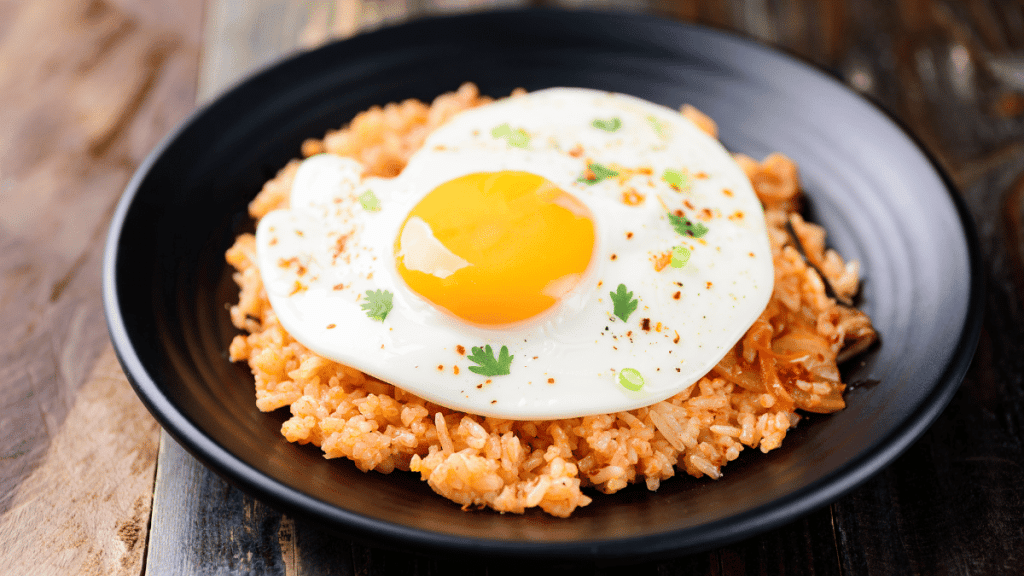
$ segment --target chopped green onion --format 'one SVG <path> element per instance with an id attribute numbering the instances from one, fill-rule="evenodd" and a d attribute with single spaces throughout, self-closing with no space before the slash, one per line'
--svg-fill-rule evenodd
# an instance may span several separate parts
<path id="1" fill-rule="evenodd" d="M 681 268 L 686 265 L 692 253 L 686 247 L 680 246 L 676 246 L 672 248 L 672 255 L 670 265 L 675 268 Z"/>
<path id="2" fill-rule="evenodd" d="M 625 368 L 620 371 L 618 378 L 620 385 L 629 390 L 634 391 L 640 391 L 644 385 L 644 380 L 640 372 L 632 368 Z"/>

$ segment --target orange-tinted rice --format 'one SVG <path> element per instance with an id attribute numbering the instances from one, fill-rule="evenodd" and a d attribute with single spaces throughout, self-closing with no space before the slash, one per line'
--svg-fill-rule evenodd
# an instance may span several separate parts
<path id="1" fill-rule="evenodd" d="M 858 292 L 858 265 L 825 248 L 825 231 L 798 216 L 801 195 L 796 165 L 779 153 L 760 162 L 738 154 L 736 158 L 765 207 L 775 267 L 775 287 L 769 306 L 741 340 L 709 375 L 672 398 L 638 410 L 551 421 L 515 421 L 469 415 L 434 405 L 396 387 L 310 352 L 282 328 L 269 304 L 255 260 L 254 236 L 243 233 L 226 254 L 240 288 L 239 303 L 231 308 L 232 321 L 246 334 L 236 336 L 229 349 L 232 361 L 247 361 L 255 377 L 257 407 L 264 412 L 288 406 L 292 416 L 281 428 L 287 441 L 320 446 L 326 458 L 348 457 L 363 471 L 391 472 L 396 469 L 418 473 L 434 491 L 467 508 L 482 507 L 519 514 L 534 506 L 561 518 L 592 501 L 582 489 L 590 487 L 608 495 L 641 480 L 652 491 L 679 470 L 696 477 L 720 478 L 723 466 L 747 448 L 774 450 L 801 418 L 797 410 L 832 412 L 844 408 L 838 361 L 865 349 L 877 338 L 867 316 L 828 297 L 819 270 L 842 299 Z M 431 131 L 460 111 L 489 102 L 471 83 L 428 104 L 412 100 L 372 108 L 356 116 L 349 126 L 303 144 L 303 156 L 326 152 L 355 158 L 364 164 L 367 175 L 396 176 Z M 286 204 L 299 160 L 293 160 L 266 184 L 249 208 L 255 219 Z M 692 107 L 681 111 L 712 136 L 718 132 L 715 123 Z M 807 257 L 801 255 L 788 231 L 787 222 L 798 237 Z"/>

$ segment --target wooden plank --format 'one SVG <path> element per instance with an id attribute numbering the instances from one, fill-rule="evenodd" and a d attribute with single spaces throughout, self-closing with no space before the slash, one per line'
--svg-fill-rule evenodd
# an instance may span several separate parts
<path id="1" fill-rule="evenodd" d="M 161 438 L 153 516 L 153 537 L 150 542 L 146 570 L 147 574 L 173 574 L 182 576 L 218 573 L 268 575 L 286 575 L 279 542 L 281 516 L 267 506 L 229 486 L 201 465 L 164 433 Z"/>
<path id="2" fill-rule="evenodd" d="M 4 542 L 0 559 L 10 574 L 139 574 L 145 548 L 154 470 L 157 453 L 157 425 L 131 391 L 125 390 L 126 382 L 111 348 L 107 348 L 85 386 L 80 389 L 62 425 L 56 430 L 43 459 L 31 474 L 21 480 L 0 522 L 0 539 Z"/>
<path id="3" fill-rule="evenodd" d="M 103 322 L 99 275 L 102 246 L 112 209 L 133 169 L 158 139 L 192 108 L 201 6 L 197 0 L 178 3 L 172 8 L 147 0 L 61 0 L 48 2 L 0 2 L 0 150 L 0 325 L 7 334 L 0 356 L 0 514 L 0 566 L 17 574 L 138 574 L 141 569 L 156 452 L 157 430 L 117 367 Z"/>

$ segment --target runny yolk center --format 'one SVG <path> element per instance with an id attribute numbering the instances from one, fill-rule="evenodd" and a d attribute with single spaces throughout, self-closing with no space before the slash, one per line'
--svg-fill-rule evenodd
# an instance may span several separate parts
<path id="1" fill-rule="evenodd" d="M 410 288 L 435 305 L 471 323 L 488 326 L 500 326 L 529 319 L 549 309 L 578 284 L 587 268 L 594 250 L 595 232 L 591 211 L 576 198 L 542 177 L 525 172 L 504 171 L 471 174 L 443 183 L 428 194 L 413 208 L 400 230 L 395 246 L 398 271 Z"/>

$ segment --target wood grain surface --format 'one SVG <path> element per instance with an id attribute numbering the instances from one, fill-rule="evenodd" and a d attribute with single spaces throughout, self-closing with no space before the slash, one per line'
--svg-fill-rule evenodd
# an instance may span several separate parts
<path id="1" fill-rule="evenodd" d="M 338 537 L 288 517 L 228 486 L 158 431 L 117 368 L 103 325 L 99 291 L 99 258 L 110 213 L 129 174 L 159 138 L 193 107 L 197 78 L 201 100 L 210 98 L 248 72 L 297 49 L 424 14 L 525 4 L 641 10 L 736 31 L 809 59 L 881 105 L 918 137 L 954 180 L 978 227 L 988 291 L 981 344 L 965 382 L 937 423 L 895 463 L 837 502 L 771 532 L 707 553 L 628 566 L 580 565 L 560 572 L 585 574 L 959 574 L 1021 574 L 1024 561 L 1024 309 L 1024 4 L 1017 0 L 691 0 L 646 2 L 394 0 L 215 0 L 166 3 L 155 0 L 0 0 L 0 324 L 9 330 L 0 362 L 0 574 L 521 574 L 519 566 L 395 552 Z"/>
<path id="2" fill-rule="evenodd" d="M 187 1 L 170 6 L 160 2 L 57 0 L 45 2 L 0 2 L 0 292 L 0 325 L 6 332 L 0 356 L 0 569 L 9 574 L 140 574 L 143 565 L 159 429 L 133 393 L 114 359 L 103 320 L 99 277 L 102 246 L 112 210 L 134 168 L 158 140 L 193 108 L 201 23 L 201 4 Z"/>

